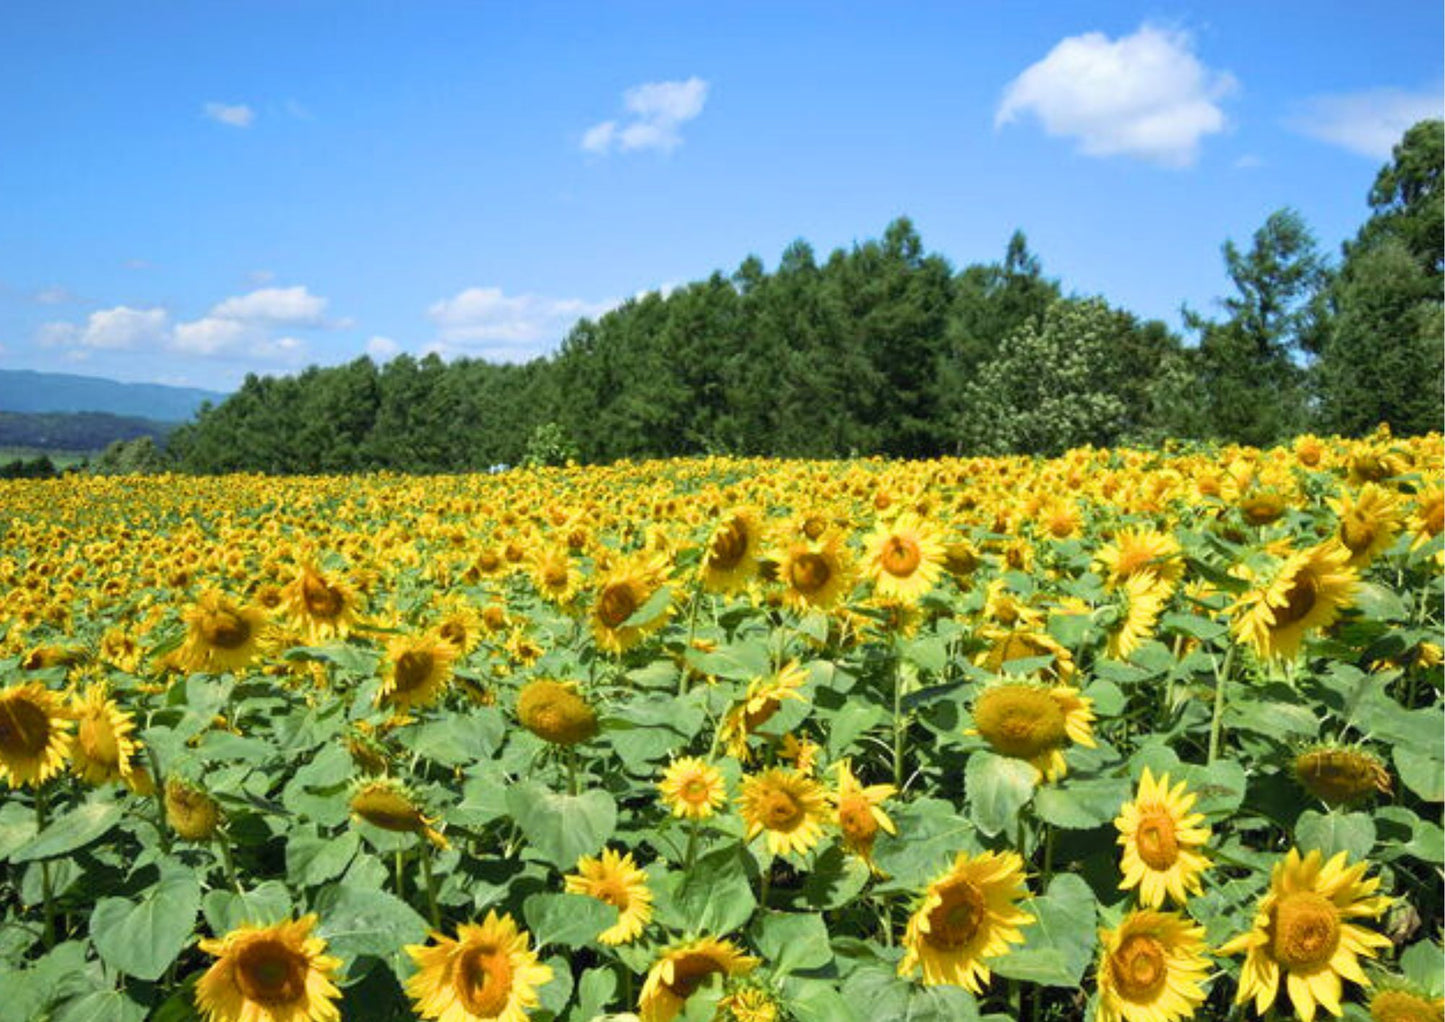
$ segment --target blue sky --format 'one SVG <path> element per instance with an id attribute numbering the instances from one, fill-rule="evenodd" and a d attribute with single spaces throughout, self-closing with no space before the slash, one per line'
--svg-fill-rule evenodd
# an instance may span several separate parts
<path id="1" fill-rule="evenodd" d="M 818 4 L 242 2 L 62 3 L 8 0 L 0 15 L 0 365 L 230 389 L 249 371 L 275 373 L 401 351 L 518 360 L 554 349 L 572 321 L 642 292 L 734 269 L 751 252 L 773 267 L 786 244 L 801 236 L 820 254 L 878 235 L 894 216 L 910 215 L 928 247 L 960 266 L 998 259 L 1016 226 L 1064 288 L 1177 324 L 1181 302 L 1203 310 L 1228 289 L 1218 251 L 1226 237 L 1244 242 L 1275 208 L 1297 207 L 1331 254 L 1366 216 L 1365 193 L 1404 125 L 1441 110 L 1442 14 L 1440 3 L 1269 2 L 1167 4 L 1032 2 Z"/>

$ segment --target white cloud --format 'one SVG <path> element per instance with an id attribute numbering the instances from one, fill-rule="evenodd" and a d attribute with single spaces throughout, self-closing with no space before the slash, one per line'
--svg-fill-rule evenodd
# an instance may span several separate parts
<path id="1" fill-rule="evenodd" d="M 210 317 L 277 326 L 323 326 L 327 299 L 313 295 L 303 286 L 286 288 L 263 288 L 242 296 L 227 298 L 212 309 Z"/>
<path id="2" fill-rule="evenodd" d="M 164 308 L 134 309 L 124 305 L 91 313 L 84 325 L 62 322 L 54 322 L 43 324 L 36 335 L 41 346 L 89 349 L 120 350 L 136 349 L 149 342 L 162 340 L 166 337 L 168 316 Z"/>
<path id="3" fill-rule="evenodd" d="M 578 319 L 599 317 L 617 304 L 611 301 L 591 303 L 578 299 L 558 299 L 532 295 L 507 296 L 499 287 L 473 287 L 431 305 L 427 313 L 437 326 L 440 343 L 433 349 L 450 353 L 465 352 L 503 361 L 521 361 L 537 356 L 560 341 Z"/>
<path id="4" fill-rule="evenodd" d="M 584 151 L 605 154 L 615 148 L 624 151 L 655 149 L 668 152 L 682 143 L 680 127 L 700 115 L 705 104 L 709 86 L 707 82 L 695 76 L 685 80 L 644 83 L 624 91 L 623 101 L 628 117 L 625 124 L 615 120 L 604 121 L 587 130 L 582 137 L 581 146 Z"/>
<path id="5" fill-rule="evenodd" d="M 368 341 L 365 347 L 366 354 L 378 361 L 387 361 L 401 352 L 401 346 L 393 339 L 382 336 L 373 336 Z"/>
<path id="6" fill-rule="evenodd" d="M 1408 128 L 1420 120 L 1443 117 L 1441 92 L 1429 90 L 1414 92 L 1389 87 L 1356 93 L 1318 96 L 1304 102 L 1296 115 L 1287 121 L 1289 127 L 1303 134 L 1377 160 L 1388 159 Z"/>
<path id="7" fill-rule="evenodd" d="M 255 112 L 249 105 L 243 104 L 230 105 L 217 102 L 207 102 L 203 108 L 204 116 L 219 123 L 238 128 L 249 128 L 255 119 Z"/>
<path id="8" fill-rule="evenodd" d="M 1036 116 L 1048 135 L 1077 138 L 1082 153 L 1092 156 L 1132 155 L 1169 167 L 1185 167 L 1195 162 L 1202 137 L 1224 130 L 1227 120 L 1218 103 L 1238 87 L 1232 75 L 1205 67 L 1193 53 L 1191 38 L 1185 33 L 1144 24 L 1135 34 L 1114 41 L 1098 31 L 1062 39 L 1043 59 L 1028 68 L 1008 85 L 995 117 L 996 127 L 1010 123 L 1027 113 Z"/>
<path id="9" fill-rule="evenodd" d="M 176 324 L 170 345 L 173 350 L 194 355 L 213 356 L 243 349 L 249 341 L 259 340 L 255 329 L 237 320 L 214 317 L 205 317 L 198 320 Z"/>
<path id="10" fill-rule="evenodd" d="M 254 285 L 262 285 L 267 284 L 274 280 L 276 275 L 272 270 L 262 268 L 251 271 L 247 274 L 247 278 L 248 282 Z"/>
<path id="11" fill-rule="evenodd" d="M 72 303 L 79 300 L 77 296 L 66 288 L 58 285 L 52 285 L 34 293 L 33 300 L 39 304 L 52 305 Z"/>

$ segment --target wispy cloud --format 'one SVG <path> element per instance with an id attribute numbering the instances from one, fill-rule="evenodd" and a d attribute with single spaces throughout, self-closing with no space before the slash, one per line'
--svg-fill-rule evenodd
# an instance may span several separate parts
<path id="1" fill-rule="evenodd" d="M 238 128 L 249 128 L 254 121 L 256 114 L 251 106 L 244 104 L 226 104 L 218 102 L 206 102 L 203 107 L 203 115 L 209 119 L 228 126 Z"/>
<path id="2" fill-rule="evenodd" d="M 1030 113 L 1050 136 L 1077 138 L 1080 152 L 1090 156 L 1135 156 L 1167 167 L 1184 167 L 1195 163 L 1202 138 L 1225 129 L 1226 117 L 1218 102 L 1238 88 L 1233 75 L 1206 67 L 1193 53 L 1193 41 L 1187 33 L 1144 24 L 1136 33 L 1113 40 L 1098 31 L 1062 39 L 1045 57 L 1022 72 L 1006 88 L 995 118 L 996 127 L 1011 123 Z"/>
<path id="3" fill-rule="evenodd" d="M 431 305 L 426 314 L 438 327 L 439 352 L 470 354 L 506 362 L 524 361 L 542 354 L 557 344 L 580 318 L 597 318 L 617 305 L 615 301 L 589 302 L 578 299 L 560 299 L 528 294 L 509 296 L 497 287 L 473 287 Z"/>
<path id="4" fill-rule="evenodd" d="M 1427 89 L 1416 92 L 1393 88 L 1382 88 L 1354 93 L 1315 96 L 1303 102 L 1297 112 L 1285 122 L 1292 130 L 1369 158 L 1387 160 L 1407 129 L 1420 120 L 1443 117 L 1445 106 L 1440 91 Z"/>
<path id="5" fill-rule="evenodd" d="M 695 76 L 685 80 L 644 83 L 628 89 L 623 96 L 625 114 L 622 118 L 603 121 L 589 128 L 582 136 L 581 149 L 601 156 L 616 149 L 624 152 L 652 149 L 668 152 L 682 144 L 681 126 L 699 116 L 706 102 L 709 86 L 707 82 Z"/>

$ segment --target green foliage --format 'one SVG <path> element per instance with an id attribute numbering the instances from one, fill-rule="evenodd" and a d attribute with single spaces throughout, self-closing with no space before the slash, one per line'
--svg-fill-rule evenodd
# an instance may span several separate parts
<path id="1" fill-rule="evenodd" d="M 529 467 L 559 467 L 576 460 L 579 454 L 578 448 L 561 425 L 554 421 L 549 421 L 536 427 L 528 439 L 522 465 Z"/>

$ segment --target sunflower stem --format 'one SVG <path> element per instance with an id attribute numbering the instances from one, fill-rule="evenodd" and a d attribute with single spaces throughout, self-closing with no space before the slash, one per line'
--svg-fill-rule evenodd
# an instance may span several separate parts
<path id="1" fill-rule="evenodd" d="M 689 830 L 685 856 L 684 872 L 689 873 L 695 861 L 696 852 L 701 820 L 693 817 L 689 822 Z"/>
<path id="2" fill-rule="evenodd" d="M 229 845 L 229 836 L 223 832 L 217 836 L 216 844 L 219 849 L 225 873 L 228 881 L 237 894 L 244 894 L 243 889 L 239 880 L 234 861 Z"/>
<path id="3" fill-rule="evenodd" d="M 1223 725 L 1223 714 L 1225 706 L 1225 686 L 1230 674 L 1236 646 L 1231 644 L 1226 652 L 1222 668 L 1216 667 L 1215 675 L 1216 681 L 1207 760 L 1207 764 L 1212 764 L 1217 758 L 1221 744 Z"/>
<path id="4" fill-rule="evenodd" d="M 47 951 L 55 946 L 55 911 L 51 878 L 48 860 L 42 859 L 40 863 L 42 886 L 44 922 L 43 938 Z M 44 831 L 47 821 L 48 798 L 45 783 L 37 783 L 35 798 L 35 808 L 38 834 Z"/>
<path id="5" fill-rule="evenodd" d="M 169 855 L 171 851 L 171 836 L 167 825 L 164 795 L 164 781 L 159 766 L 159 761 L 154 750 L 148 744 L 144 747 L 151 769 L 153 794 L 156 810 L 155 823 L 163 853 Z"/>
<path id="6" fill-rule="evenodd" d="M 686 695 L 688 690 L 689 672 L 687 657 L 692 648 L 692 644 L 694 637 L 698 611 L 702 601 L 702 591 L 700 587 L 693 592 L 690 607 L 688 621 L 688 629 L 679 676 L 677 693 L 679 697 Z"/>
<path id="7" fill-rule="evenodd" d="M 574 747 L 569 746 L 567 755 L 568 769 L 568 791 L 571 796 L 576 797 L 579 793 L 579 783 L 577 754 Z"/>
<path id="8" fill-rule="evenodd" d="M 906 735 L 907 729 L 902 707 L 903 673 L 901 669 L 902 663 L 902 654 L 895 641 L 893 664 L 893 774 L 894 786 L 901 796 L 903 789 L 903 778 Z"/>
<path id="9" fill-rule="evenodd" d="M 770 860 L 766 869 L 762 872 L 760 884 L 759 909 L 766 911 L 768 904 L 768 899 L 771 885 L 772 869 L 772 861 Z"/>
<path id="10" fill-rule="evenodd" d="M 394 883 L 396 890 L 395 892 L 397 897 L 404 900 L 404 855 L 402 849 L 397 849 L 394 855 Z"/>
<path id="11" fill-rule="evenodd" d="M 423 838 L 419 843 L 418 853 L 421 859 L 423 875 L 426 887 L 427 901 L 430 920 L 434 929 L 440 932 L 441 928 L 441 921 L 438 902 L 437 887 L 432 866 L 432 851 Z"/>

